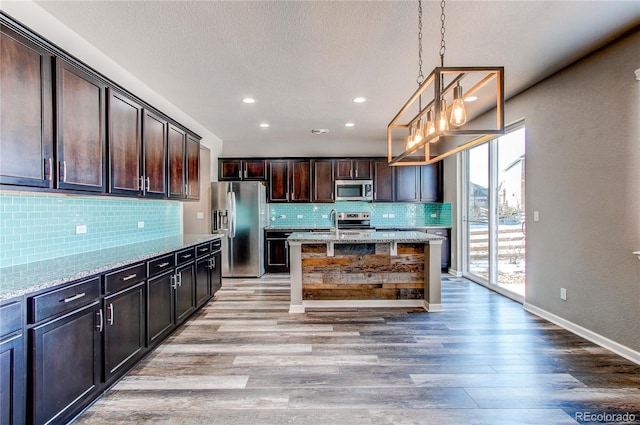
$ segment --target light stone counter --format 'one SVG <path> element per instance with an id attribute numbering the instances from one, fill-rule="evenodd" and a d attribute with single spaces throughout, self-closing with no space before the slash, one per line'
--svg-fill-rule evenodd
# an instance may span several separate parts
<path id="1" fill-rule="evenodd" d="M 184 234 L 132 244 L 99 250 L 10 267 L 0 268 L 0 302 L 9 299 L 65 284 L 73 281 L 146 260 L 185 248 L 221 238 L 221 235 L 205 234 Z"/>
<path id="2" fill-rule="evenodd" d="M 341 230 L 332 232 L 294 232 L 287 240 L 290 247 L 290 262 L 291 296 L 290 313 L 303 313 L 307 307 L 422 307 L 429 312 L 442 311 L 440 281 L 441 247 L 444 237 L 415 231 L 385 231 L 365 232 L 349 230 Z M 400 275 L 411 275 L 414 279 L 416 272 L 409 273 L 405 271 L 403 263 L 405 256 L 408 262 L 420 255 L 420 290 L 420 299 L 415 298 L 415 280 L 407 283 L 393 281 Z M 329 295 L 330 299 L 310 299 L 310 287 L 322 288 L 316 291 Z M 398 246 L 422 246 L 420 253 L 406 254 Z M 340 300 L 330 293 L 332 287 L 335 294 L 351 292 L 355 295 Z M 362 282 L 354 283 L 352 279 L 354 275 L 362 276 Z M 393 294 L 403 295 L 407 299 L 399 299 Z M 407 292 L 397 288 L 414 288 Z M 332 257 L 341 257 L 334 261 Z M 321 263 L 319 267 L 311 265 Z M 303 245 L 310 246 L 303 250 Z"/>

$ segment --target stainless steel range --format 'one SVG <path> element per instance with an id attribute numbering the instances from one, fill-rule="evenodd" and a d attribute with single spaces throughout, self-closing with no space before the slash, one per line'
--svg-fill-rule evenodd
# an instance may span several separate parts
<path id="1" fill-rule="evenodd" d="M 337 222 L 337 229 L 341 231 L 347 230 L 351 231 L 364 232 L 372 232 L 376 229 L 371 228 L 370 213 L 366 212 L 340 212 L 336 214 Z"/>

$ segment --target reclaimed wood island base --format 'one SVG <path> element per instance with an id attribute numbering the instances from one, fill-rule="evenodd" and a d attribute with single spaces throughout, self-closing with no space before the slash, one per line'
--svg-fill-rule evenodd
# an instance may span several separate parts
<path id="1" fill-rule="evenodd" d="M 421 307 L 430 312 L 442 311 L 441 297 L 440 252 L 443 238 L 420 232 L 403 231 L 393 232 L 371 232 L 336 231 L 330 232 L 294 232 L 288 239 L 290 254 L 291 301 L 289 313 L 304 313 L 306 308 L 317 307 L 331 308 L 380 307 Z"/>

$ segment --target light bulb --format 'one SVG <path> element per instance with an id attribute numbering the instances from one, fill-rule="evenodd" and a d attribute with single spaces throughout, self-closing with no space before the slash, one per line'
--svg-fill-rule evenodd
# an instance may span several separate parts
<path id="1" fill-rule="evenodd" d="M 422 119 L 420 119 L 417 124 L 415 133 L 414 138 L 414 145 L 419 143 L 423 140 L 424 136 L 424 128 Z"/>
<path id="2" fill-rule="evenodd" d="M 436 132 L 435 125 L 433 118 L 433 113 L 430 109 L 428 112 L 427 110 L 427 120 L 425 128 L 425 131 L 427 135 L 431 135 Z M 432 139 L 432 143 L 434 139 Z"/>
<path id="3" fill-rule="evenodd" d="M 410 149 L 414 146 L 415 142 L 414 141 L 415 131 L 415 127 L 413 126 L 411 126 L 410 130 L 409 135 L 407 138 L 405 146 L 405 150 L 409 150 Z"/>
<path id="4" fill-rule="evenodd" d="M 447 113 L 446 100 L 442 99 L 441 102 L 440 116 L 439 117 L 438 129 L 440 132 L 447 131 L 449 128 L 447 116 Z"/>
<path id="5" fill-rule="evenodd" d="M 450 119 L 450 123 L 455 127 L 460 127 L 466 123 L 466 110 L 463 97 L 462 90 L 459 81 L 457 85 L 454 89 L 454 100 L 452 105 L 452 109 Z"/>

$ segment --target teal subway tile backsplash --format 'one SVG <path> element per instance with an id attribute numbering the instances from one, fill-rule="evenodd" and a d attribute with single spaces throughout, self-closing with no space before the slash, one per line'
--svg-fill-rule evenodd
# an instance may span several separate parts
<path id="1" fill-rule="evenodd" d="M 297 204 L 291 203 L 285 204 L 273 203 L 269 204 L 270 227 L 292 227 L 327 228 L 331 226 L 329 215 L 332 208 L 339 212 L 371 212 L 371 224 L 375 227 L 401 226 L 406 227 L 417 226 L 452 226 L 451 203 L 429 203 L 425 204 L 411 203 L 374 203 L 353 201 L 343 202 L 331 204 Z"/>
<path id="2" fill-rule="evenodd" d="M 181 234 L 182 210 L 180 202 L 98 197 L 86 197 L 20 194 L 0 194 L 0 268 L 138 242 Z M 76 226 L 86 226 L 87 232 L 83 234 L 76 234 Z M 138 227 L 138 222 L 144 222 L 144 227 Z"/>

